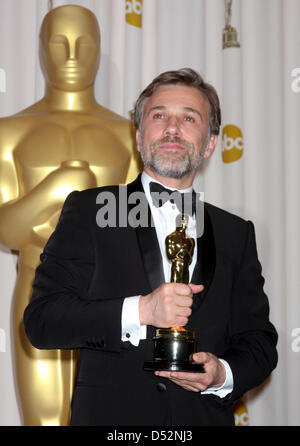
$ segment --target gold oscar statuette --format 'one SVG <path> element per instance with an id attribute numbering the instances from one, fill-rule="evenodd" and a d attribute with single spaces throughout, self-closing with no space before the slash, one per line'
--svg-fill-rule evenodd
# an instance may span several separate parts
<path id="1" fill-rule="evenodd" d="M 195 332 L 186 330 L 183 326 L 174 326 L 169 328 L 160 328 L 156 330 L 156 335 L 154 339 L 154 350 L 153 361 L 146 361 L 143 369 L 147 371 L 160 370 L 195 372 L 204 372 L 204 368 L 202 364 L 198 364 L 191 362 L 191 356 L 195 351 Z M 171 263 L 171 277 L 170 282 L 189 284 L 189 266 L 192 261 L 195 244 L 195 239 L 186 236 L 186 230 L 188 222 L 188 215 L 184 214 L 179 214 L 176 219 L 176 230 L 166 237 L 166 254 Z"/>
<path id="2" fill-rule="evenodd" d="M 12 308 L 14 347 L 14 369 L 19 403 L 25 425 L 45 426 L 52 425 L 69 425 L 71 406 L 77 360 L 77 352 L 73 350 L 39 350 L 33 347 L 26 336 L 23 323 L 23 313 L 31 297 L 33 281 L 43 248 L 55 227 L 66 197 L 74 190 L 81 190 L 111 184 L 127 183 L 136 177 L 140 169 L 135 153 L 133 130 L 131 122 L 97 103 L 94 94 L 94 85 L 100 59 L 100 32 L 97 19 L 90 10 L 79 6 L 69 5 L 52 9 L 44 18 L 40 32 L 39 52 L 42 69 L 45 79 L 45 94 L 40 100 L 14 115 L 0 119 L 0 243 L 19 252 L 17 281 L 14 292 Z M 27 57 L 21 54 L 22 60 Z"/>
<path id="3" fill-rule="evenodd" d="M 232 15 L 232 0 L 224 0 L 225 2 L 225 27 L 223 31 L 223 49 L 227 48 L 236 47 L 240 47 L 240 43 L 238 41 L 238 37 L 237 30 L 230 24 Z"/>

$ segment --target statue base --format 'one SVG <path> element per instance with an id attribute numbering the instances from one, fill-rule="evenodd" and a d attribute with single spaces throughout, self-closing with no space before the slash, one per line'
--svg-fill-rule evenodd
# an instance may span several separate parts
<path id="1" fill-rule="evenodd" d="M 191 372 L 206 373 L 203 364 L 200 364 L 191 362 L 191 356 L 195 351 L 195 333 L 191 331 L 172 329 L 156 329 L 156 335 L 154 339 L 154 353 L 152 361 L 146 361 L 143 367 L 145 371 L 153 371 L 157 370 L 176 371 Z"/>

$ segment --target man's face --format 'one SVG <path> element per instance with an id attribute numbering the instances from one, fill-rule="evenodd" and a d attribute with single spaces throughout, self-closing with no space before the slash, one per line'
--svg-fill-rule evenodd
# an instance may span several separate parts
<path id="1" fill-rule="evenodd" d="M 137 131 L 137 138 L 138 146 L 146 171 L 151 171 L 163 177 L 175 178 L 179 179 L 188 175 L 195 176 L 196 170 L 203 158 L 208 158 L 214 150 L 217 140 L 217 135 L 209 136 L 209 125 L 210 107 L 208 101 L 198 89 L 181 85 L 167 85 L 161 87 L 150 97 L 145 105 L 141 131 Z"/>

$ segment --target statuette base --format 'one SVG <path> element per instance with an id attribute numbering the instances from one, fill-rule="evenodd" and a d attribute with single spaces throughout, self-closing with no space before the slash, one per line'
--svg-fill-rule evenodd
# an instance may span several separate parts
<path id="1" fill-rule="evenodd" d="M 150 371 L 161 370 L 206 373 L 203 364 L 200 364 L 191 362 L 192 353 L 195 353 L 195 333 L 191 331 L 171 329 L 156 329 L 156 335 L 154 339 L 154 353 L 152 361 L 146 361 L 144 364 L 144 371 Z"/>

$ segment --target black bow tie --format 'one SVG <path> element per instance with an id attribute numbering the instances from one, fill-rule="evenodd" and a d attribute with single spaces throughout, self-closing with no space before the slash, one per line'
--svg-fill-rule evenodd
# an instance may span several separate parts
<path id="1" fill-rule="evenodd" d="M 177 190 L 171 190 L 166 188 L 160 184 L 154 182 L 150 182 L 150 191 L 153 204 L 156 207 L 160 207 L 164 205 L 168 201 L 175 204 L 178 208 L 179 212 L 188 214 L 193 215 L 196 211 L 197 194 L 194 190 L 190 192 L 185 193 L 181 193 Z"/>

